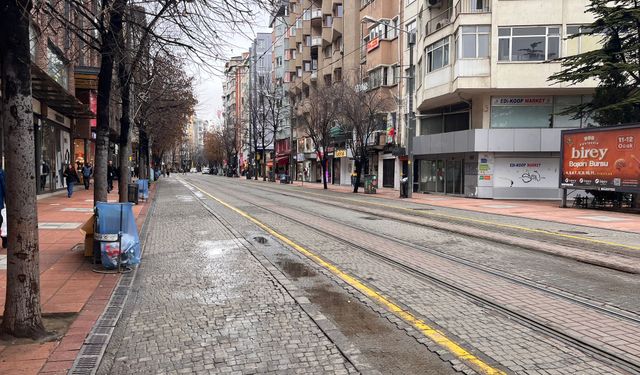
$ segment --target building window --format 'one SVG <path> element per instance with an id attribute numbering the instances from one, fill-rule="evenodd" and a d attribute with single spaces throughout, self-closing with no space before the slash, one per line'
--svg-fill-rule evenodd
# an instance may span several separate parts
<path id="1" fill-rule="evenodd" d="M 341 4 L 337 4 L 334 9 L 334 16 L 337 17 L 343 17 L 343 5 Z"/>
<path id="2" fill-rule="evenodd" d="M 408 34 L 414 34 L 416 31 L 416 27 L 417 25 L 415 20 L 413 21 L 412 21 L 406 25 L 406 30 Z M 407 38 L 407 45 L 409 48 L 409 38 Z"/>
<path id="3" fill-rule="evenodd" d="M 301 67 L 297 67 L 296 71 L 297 75 L 298 78 L 302 78 L 303 72 Z"/>
<path id="4" fill-rule="evenodd" d="M 560 27 L 554 26 L 538 26 L 536 27 L 499 27 L 498 49 L 499 61 L 543 61 L 553 59 L 560 57 Z"/>
<path id="5" fill-rule="evenodd" d="M 491 128 L 548 128 L 552 126 L 553 98 L 547 96 L 535 97 L 527 96 L 525 97 L 492 97 L 491 114 Z"/>
<path id="6" fill-rule="evenodd" d="M 37 48 L 38 35 L 36 30 L 32 23 L 30 23 L 29 26 L 29 43 L 31 59 L 33 61 L 35 61 Z"/>
<path id="7" fill-rule="evenodd" d="M 66 89 L 68 88 L 68 73 L 67 64 L 65 60 L 59 52 L 50 45 L 48 47 L 48 52 L 47 56 L 48 60 L 48 74 L 59 84 Z"/>
<path id="8" fill-rule="evenodd" d="M 579 25 L 567 25 L 567 37 L 566 41 L 567 51 L 567 56 L 571 56 L 595 50 L 601 48 L 601 38 L 595 35 L 581 35 L 591 30 L 588 27 Z M 575 37 L 568 38 L 572 36 Z M 573 36 L 578 35 L 580 36 Z"/>
<path id="9" fill-rule="evenodd" d="M 311 18 L 311 13 L 310 9 L 305 9 L 303 13 L 303 20 L 310 20 Z"/>
<path id="10" fill-rule="evenodd" d="M 296 36 L 296 28 L 292 27 L 288 29 L 288 35 L 289 37 L 293 37 Z"/>
<path id="11" fill-rule="evenodd" d="M 427 64 L 427 73 L 443 68 L 449 64 L 449 36 L 442 39 L 431 45 L 426 48 Z"/>
<path id="12" fill-rule="evenodd" d="M 456 36 L 456 57 L 462 59 L 467 59 L 488 58 L 490 53 L 490 26 L 461 26 Z"/>
<path id="13" fill-rule="evenodd" d="M 593 120 L 587 117 L 574 119 L 572 114 L 565 115 L 559 114 L 572 107 L 578 105 L 587 103 L 592 100 L 592 96 L 583 95 L 579 96 L 558 96 L 554 97 L 553 118 L 553 128 L 576 128 L 592 126 L 597 126 Z"/>

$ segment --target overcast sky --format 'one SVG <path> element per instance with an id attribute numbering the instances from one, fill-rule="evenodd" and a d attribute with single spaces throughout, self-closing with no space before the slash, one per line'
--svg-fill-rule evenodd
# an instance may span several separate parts
<path id="1" fill-rule="evenodd" d="M 209 72 L 201 68 L 196 64 L 192 64 L 191 68 L 196 81 L 196 91 L 198 102 L 196 109 L 196 113 L 198 117 L 204 120 L 213 120 L 218 123 L 217 111 L 223 109 L 222 99 L 223 91 L 223 76 L 219 73 Z M 241 55 L 244 51 L 248 52 L 251 43 L 257 32 L 272 32 L 268 26 L 269 22 L 269 16 L 267 12 L 263 11 L 258 14 L 258 18 L 256 24 L 251 27 L 246 26 L 242 29 L 249 35 L 244 35 L 240 32 L 228 33 L 228 40 L 230 45 L 226 50 L 226 58 Z M 219 65 L 222 70 L 225 62 L 220 62 Z"/>

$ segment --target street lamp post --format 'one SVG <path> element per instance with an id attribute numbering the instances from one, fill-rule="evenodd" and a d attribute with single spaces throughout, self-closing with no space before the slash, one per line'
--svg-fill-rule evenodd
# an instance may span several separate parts
<path id="1" fill-rule="evenodd" d="M 408 114 L 405 129 L 405 141 L 407 153 L 407 177 L 408 187 L 406 193 L 406 198 L 411 198 L 413 189 L 413 155 L 411 133 L 412 135 L 412 122 L 416 119 L 413 109 L 414 83 L 415 72 L 413 60 L 414 60 L 413 51 L 416 40 L 416 35 L 414 31 L 408 31 L 402 28 L 391 26 L 388 21 L 383 21 L 377 20 L 369 16 L 364 16 L 362 19 L 362 23 L 366 23 L 383 24 L 398 31 L 406 33 L 408 37 L 409 53 L 409 60 L 408 93 Z M 400 197 L 403 198 L 402 189 L 400 189 Z M 398 96 L 401 96 L 401 91 Z"/>

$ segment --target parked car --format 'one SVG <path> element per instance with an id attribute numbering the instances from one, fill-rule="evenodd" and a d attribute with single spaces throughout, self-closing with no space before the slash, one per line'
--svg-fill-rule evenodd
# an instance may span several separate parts
<path id="1" fill-rule="evenodd" d="M 206 167 L 204 167 L 201 172 L 203 173 L 201 174 L 209 174 L 210 172 L 210 168 Z"/>
<path id="2" fill-rule="evenodd" d="M 197 173 L 197 169 L 195 168 L 191 168 L 190 171 L 190 173 Z"/>

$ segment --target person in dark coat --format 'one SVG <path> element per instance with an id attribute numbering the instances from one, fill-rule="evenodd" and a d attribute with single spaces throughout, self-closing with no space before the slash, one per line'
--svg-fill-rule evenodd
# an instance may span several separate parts
<path id="1" fill-rule="evenodd" d="M 113 189 L 113 182 L 116 172 L 116 171 L 111 160 L 109 160 L 107 170 L 107 184 L 108 182 L 107 191 L 109 194 Z"/>
<path id="2" fill-rule="evenodd" d="M 73 193 L 74 184 L 79 181 L 79 178 L 77 172 L 75 168 L 71 163 L 65 170 L 63 174 L 63 176 L 65 179 L 67 186 L 68 199 L 69 197 L 70 199 Z"/>
<path id="3" fill-rule="evenodd" d="M 89 163 L 85 163 L 82 169 L 83 183 L 84 181 L 85 190 L 88 190 L 90 185 L 90 180 L 93 173 L 93 169 Z"/>

